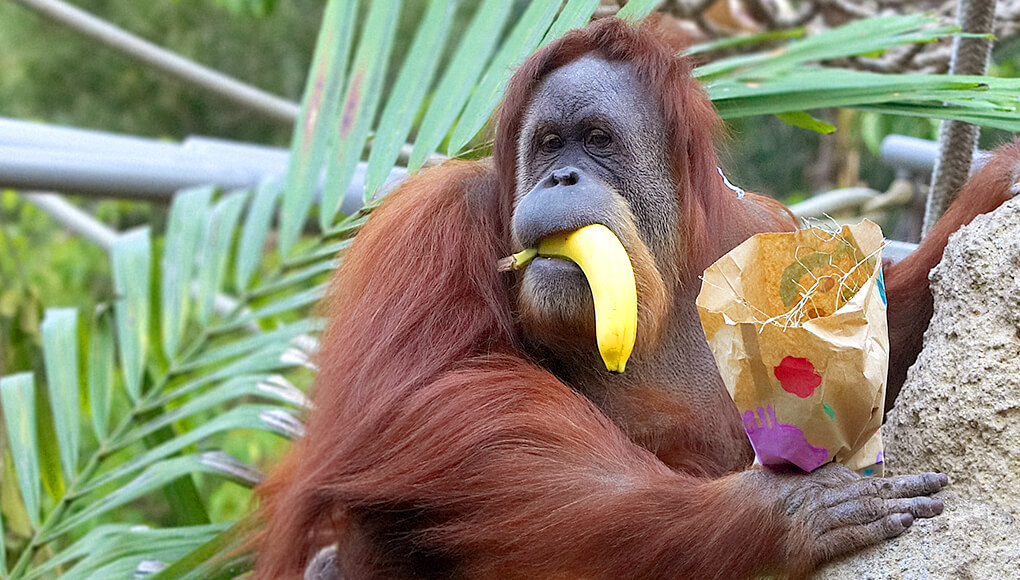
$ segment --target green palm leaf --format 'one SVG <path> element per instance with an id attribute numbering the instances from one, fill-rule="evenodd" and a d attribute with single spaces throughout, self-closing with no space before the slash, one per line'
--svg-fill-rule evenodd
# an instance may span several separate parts
<path id="1" fill-rule="evenodd" d="M 151 273 L 151 246 L 149 230 L 145 228 L 121 235 L 114 242 L 111 256 L 115 291 L 118 297 L 118 303 L 115 309 L 115 317 L 121 368 L 127 392 L 133 401 L 141 397 L 141 380 L 148 348 L 149 324 L 149 288 Z"/>
<path id="2" fill-rule="evenodd" d="M 23 373 L 0 379 L 0 402 L 2 402 L 10 452 L 13 456 L 21 499 L 32 526 L 37 528 L 40 524 L 40 470 L 39 451 L 35 407 L 35 396 L 33 378 L 31 374 Z"/>
<path id="3" fill-rule="evenodd" d="M 501 99 L 505 86 L 514 70 L 538 45 L 545 35 L 557 14 L 559 7 L 557 2 L 533 2 L 527 8 L 503 45 L 496 53 L 486 72 L 481 78 L 450 138 L 447 148 L 447 155 L 453 155 L 462 150 L 481 128 Z"/>
<path id="4" fill-rule="evenodd" d="M 820 66 L 823 61 L 863 55 L 874 55 L 903 44 L 932 42 L 956 32 L 955 27 L 941 25 L 933 17 L 922 15 L 889 15 L 858 21 L 792 42 L 781 48 L 723 59 L 698 67 L 693 74 L 703 82 L 721 117 L 730 118 L 769 114 L 797 113 L 825 107 L 852 107 L 881 112 L 944 119 L 956 119 L 1015 132 L 1020 126 L 1018 89 L 1020 84 L 1016 79 L 943 75 L 881 74 Z M 805 122 L 796 125 L 827 132 L 829 127 Z M 703 53 L 707 47 L 693 47 L 688 53 Z M 805 120 L 804 116 L 784 118 Z"/>
<path id="5" fill-rule="evenodd" d="M 213 192 L 212 188 L 204 187 L 182 192 L 175 196 L 171 209 L 166 236 L 167 243 L 161 262 L 161 325 L 164 355 L 170 360 L 176 355 L 190 308 L 190 288 L 202 233 L 208 231 L 208 208 Z"/>
<path id="6" fill-rule="evenodd" d="M 333 157 L 327 165 L 325 187 L 319 209 L 320 225 L 324 231 L 331 225 L 339 208 L 342 194 L 347 191 L 363 149 L 381 97 L 382 83 L 387 67 L 397 24 L 400 4 L 397 0 L 376 0 L 371 3 L 361 41 L 355 56 L 347 83 L 346 92 L 337 125 L 329 135 L 335 135 L 338 141 L 333 150 Z"/>
<path id="7" fill-rule="evenodd" d="M 284 375 L 304 374 L 307 357 L 291 343 L 307 345 L 307 334 L 319 328 L 303 311 L 292 323 L 282 321 L 321 296 L 321 288 L 296 289 L 311 279 L 307 274 L 295 280 L 284 267 L 264 274 L 264 284 L 275 289 L 259 307 L 214 308 L 227 283 L 226 267 L 254 244 L 263 245 L 272 223 L 257 211 L 270 215 L 277 209 L 279 198 L 268 185 L 252 197 L 249 192 L 233 192 L 216 199 L 209 188 L 184 192 L 175 202 L 164 244 L 153 244 L 146 229 L 124 233 L 114 242 L 111 256 L 118 299 L 112 306 L 114 325 L 104 313 L 97 316 L 87 330 L 79 328 L 78 314 L 72 309 L 49 310 L 43 324 L 43 350 L 52 421 L 37 421 L 36 386 L 29 373 L 0 379 L 0 393 L 20 497 L 32 532 L 7 578 L 52 577 L 56 564 L 71 577 L 133 572 L 145 559 L 166 562 L 189 553 L 226 526 L 184 526 L 144 535 L 133 529 L 104 527 L 89 531 L 97 522 L 116 521 L 119 509 L 162 492 L 180 522 L 201 522 L 208 510 L 194 482 L 213 477 L 251 487 L 260 479 L 256 472 L 209 446 L 237 432 L 254 430 L 294 437 L 301 430 L 290 408 L 305 406 L 305 399 Z M 95 440 L 81 438 L 80 402 L 87 391 Z M 55 477 L 58 483 L 47 483 L 53 502 L 43 501 L 39 484 Z M 87 335 L 88 360 L 80 361 L 78 353 L 82 333 Z M 40 444 L 49 441 L 54 450 L 51 467 Z M 162 349 L 148 348 L 151 335 L 162 337 Z M 44 548 L 56 556 L 41 563 L 36 555 Z M 256 268 L 250 264 L 244 278 L 250 280 Z M 249 218 L 242 223 L 241 214 L 249 203 Z M 248 288 L 257 295 L 261 289 L 258 281 Z M 152 287 L 161 289 L 154 301 L 149 293 Z M 153 260 L 162 265 L 157 272 L 149 269 Z M 171 530 L 174 540 L 159 544 Z M 114 363 L 125 372 L 115 374 Z"/>
<path id="8" fill-rule="evenodd" d="M 320 175 L 331 140 L 330 136 L 338 117 L 346 74 L 347 61 L 354 33 L 358 4 L 356 0 L 341 2 L 329 1 L 324 15 L 299 117 L 292 141 L 292 153 L 286 183 L 288 194 L 280 215 L 280 246 L 286 256 L 298 238 L 319 186 Z"/>
<path id="9" fill-rule="evenodd" d="M 495 48 L 503 27 L 510 15 L 511 3 L 497 0 L 485 0 L 479 7 L 455 54 L 436 88 L 435 93 L 439 98 L 433 99 L 424 117 L 408 163 L 409 169 L 413 171 L 421 167 L 428 156 L 435 152 L 443 138 L 456 120 L 458 114 L 466 102 L 486 62 Z"/>
<path id="10" fill-rule="evenodd" d="M 365 194 L 366 201 L 379 190 L 395 164 L 401 149 L 411 130 L 415 116 L 424 100 L 439 63 L 439 55 L 451 29 L 450 25 L 456 4 L 451 0 L 431 0 L 402 66 L 380 120 L 373 143 L 367 171 Z"/>
<path id="11" fill-rule="evenodd" d="M 80 435 L 79 369 L 77 319 L 77 311 L 73 309 L 52 309 L 47 312 L 42 325 L 42 333 L 46 374 L 48 379 L 49 397 L 59 449 L 59 454 L 64 477 L 69 480 L 76 473 L 78 460 Z"/>

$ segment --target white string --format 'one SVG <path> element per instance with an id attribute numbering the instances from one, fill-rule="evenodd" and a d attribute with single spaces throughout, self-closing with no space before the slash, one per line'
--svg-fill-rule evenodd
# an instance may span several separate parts
<path id="1" fill-rule="evenodd" d="M 724 185 L 736 193 L 737 199 L 743 199 L 746 193 L 743 189 L 738 187 L 731 183 L 728 179 L 724 174 L 721 167 L 717 167 L 717 171 L 722 178 L 723 179 Z"/>

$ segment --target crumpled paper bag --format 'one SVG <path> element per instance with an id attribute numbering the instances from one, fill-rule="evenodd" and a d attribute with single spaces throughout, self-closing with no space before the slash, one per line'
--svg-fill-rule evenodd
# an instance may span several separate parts
<path id="1" fill-rule="evenodd" d="M 883 458 L 879 429 L 882 421 L 889 351 L 886 316 L 886 299 L 881 267 L 882 230 L 875 224 L 866 220 L 832 233 L 816 227 L 795 232 L 758 234 L 728 253 L 705 271 L 697 304 L 703 327 L 725 385 L 743 417 L 745 428 L 760 464 L 772 468 L 793 465 L 809 472 L 832 460 L 866 475 L 881 475 Z"/>

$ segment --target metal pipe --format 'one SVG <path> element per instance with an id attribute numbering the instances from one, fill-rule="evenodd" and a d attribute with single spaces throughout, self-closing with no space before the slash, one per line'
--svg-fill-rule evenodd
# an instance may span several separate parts
<path id="1" fill-rule="evenodd" d="M 894 134 L 890 134 L 883 139 L 880 145 L 880 158 L 888 165 L 896 169 L 903 169 L 916 174 L 927 174 L 931 172 L 939 155 L 939 146 L 938 142 L 925 139 Z M 984 151 L 976 151 L 971 162 L 972 171 L 977 171 L 989 160 L 990 154 Z"/>
<path id="2" fill-rule="evenodd" d="M 21 5 L 142 62 L 188 83 L 204 89 L 276 121 L 291 125 L 296 122 L 300 108 L 298 104 L 251 86 L 207 67 L 200 65 L 123 30 L 89 13 L 58 0 L 11 0 L 17 4 Z"/>
<path id="3" fill-rule="evenodd" d="M 177 191 L 194 186 L 212 185 L 225 190 L 253 187 L 272 176 L 285 174 L 290 153 L 285 149 L 199 136 L 188 137 L 180 144 L 124 135 L 0 118 L 0 188 L 55 191 L 104 197 L 120 197 L 167 203 Z M 367 163 L 358 162 L 350 185 L 344 197 L 342 212 L 348 215 L 362 207 Z M 402 167 L 393 167 L 387 181 L 384 192 L 406 177 L 408 171 Z"/>
<path id="4" fill-rule="evenodd" d="M 253 187 L 267 174 L 247 168 L 238 169 L 215 165 L 207 161 L 173 154 L 157 156 L 141 153 L 43 149 L 30 149 L 0 145 L 0 186 L 24 190 L 47 190 L 107 197 L 111 196 L 152 201 L 168 201 L 177 190 L 204 185 L 216 185 L 223 189 L 235 189 Z"/>
<path id="5" fill-rule="evenodd" d="M 798 218 L 809 217 L 818 217 L 839 212 L 850 209 L 856 209 L 866 202 L 879 195 L 878 191 L 863 187 L 852 187 L 833 190 L 817 194 L 803 201 L 789 206 L 790 211 Z"/>
<path id="6" fill-rule="evenodd" d="M 0 146 L 13 146 L 36 149 L 91 150 L 101 150 L 107 152 L 129 152 L 139 154 L 164 155 L 175 151 L 179 148 L 176 143 L 89 129 L 62 126 L 0 117 Z"/>
<path id="7" fill-rule="evenodd" d="M 56 194 L 39 192 L 24 192 L 23 197 L 70 231 L 95 244 L 107 252 L 110 251 L 117 236 L 117 232 L 104 224 L 88 213 L 68 202 Z"/>
<path id="8" fill-rule="evenodd" d="M 894 134 L 884 137 L 879 148 L 880 158 L 888 165 L 897 169 L 904 169 L 917 174 L 927 173 L 931 171 L 938 154 L 938 143 L 930 140 Z"/>

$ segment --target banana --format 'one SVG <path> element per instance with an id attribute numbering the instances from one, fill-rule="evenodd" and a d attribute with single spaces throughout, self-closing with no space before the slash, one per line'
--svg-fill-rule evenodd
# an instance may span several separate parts
<path id="1" fill-rule="evenodd" d="M 600 224 L 593 224 L 568 232 L 553 235 L 539 241 L 537 252 L 539 256 L 553 257 L 573 261 L 582 269 L 589 283 L 594 301 L 597 345 L 607 369 L 611 372 L 622 373 L 635 343 L 637 324 L 637 302 L 635 277 L 630 259 L 620 241 L 610 229 Z M 522 265 L 535 256 L 529 249 L 515 255 L 515 263 Z"/>

